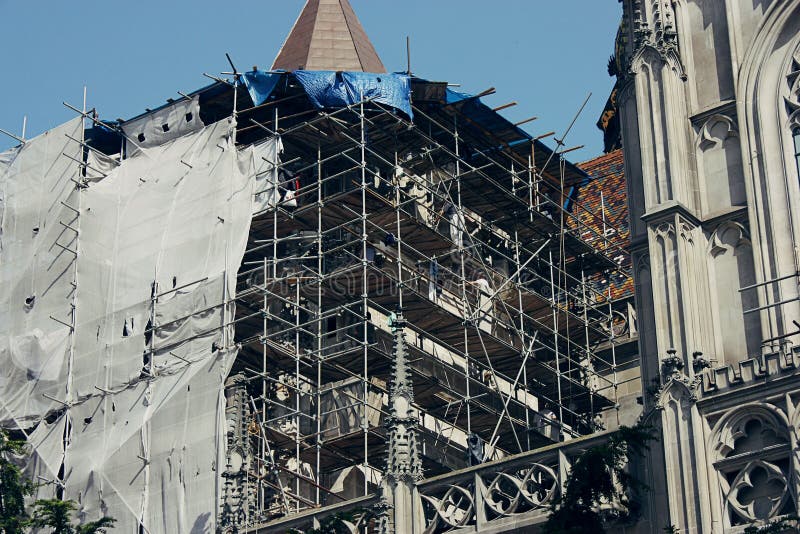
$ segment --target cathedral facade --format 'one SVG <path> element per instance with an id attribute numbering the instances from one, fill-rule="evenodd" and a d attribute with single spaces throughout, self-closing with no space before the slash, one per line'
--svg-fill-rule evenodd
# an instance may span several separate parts
<path id="1" fill-rule="evenodd" d="M 654 445 L 643 472 L 649 488 L 640 530 L 654 533 L 671 526 L 681 533 L 741 532 L 749 525 L 769 522 L 798 512 L 798 430 L 800 423 L 800 371 L 798 277 L 800 182 L 798 175 L 800 138 L 800 0 L 623 0 L 623 17 L 611 70 L 618 76 L 617 98 L 629 196 L 631 244 L 640 340 L 643 420 L 659 430 L 660 442 Z"/>

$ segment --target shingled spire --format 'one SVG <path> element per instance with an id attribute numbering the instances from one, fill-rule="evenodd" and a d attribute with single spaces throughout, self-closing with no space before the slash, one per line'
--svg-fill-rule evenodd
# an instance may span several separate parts
<path id="1" fill-rule="evenodd" d="M 359 71 L 381 73 L 386 71 L 372 44 L 347 0 L 308 0 L 272 65 L 273 70 L 280 69 L 291 71 L 299 69 L 312 70 Z"/>

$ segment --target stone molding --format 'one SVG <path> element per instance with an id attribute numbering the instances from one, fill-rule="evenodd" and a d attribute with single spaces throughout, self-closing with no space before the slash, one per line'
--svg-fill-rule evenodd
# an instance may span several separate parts
<path id="1" fill-rule="evenodd" d="M 775 378 L 779 376 L 797 372 L 800 361 L 800 355 L 796 350 L 790 353 L 774 352 L 735 363 L 714 368 L 707 371 L 702 375 L 702 392 L 704 396 L 720 393 L 747 386 L 757 382 L 763 383 L 765 379 Z"/>

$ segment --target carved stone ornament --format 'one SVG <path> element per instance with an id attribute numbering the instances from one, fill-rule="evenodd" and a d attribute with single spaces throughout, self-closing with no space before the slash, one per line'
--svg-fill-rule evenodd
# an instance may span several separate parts
<path id="1" fill-rule="evenodd" d="M 758 521 L 764 522 L 791 510 L 790 458 L 791 450 L 788 422 L 784 412 L 770 403 L 756 402 L 743 405 L 728 412 L 715 424 L 709 444 L 710 458 L 719 474 L 719 483 L 726 510 L 726 521 L 732 526 Z"/>
<path id="2" fill-rule="evenodd" d="M 701 379 L 699 376 L 691 378 L 685 374 L 684 369 L 685 365 L 682 357 L 678 356 L 676 349 L 667 349 L 668 356 L 661 360 L 661 370 L 662 374 L 661 385 L 653 394 L 656 409 L 664 409 L 667 400 L 669 396 L 665 395 L 667 389 L 676 384 L 678 384 L 685 389 L 685 395 L 683 398 L 693 403 L 699 399 L 699 395 Z"/>
<path id="3" fill-rule="evenodd" d="M 777 515 L 789 495 L 789 483 L 785 475 L 779 467 L 769 462 L 761 460 L 755 460 L 748 463 L 738 474 L 731 484 L 726 501 L 732 511 L 746 521 L 765 521 Z"/>
<path id="4" fill-rule="evenodd" d="M 676 354 L 678 352 L 674 349 L 667 349 L 668 356 L 662 359 L 662 371 L 664 382 L 668 381 L 669 379 L 677 377 L 683 374 L 684 363 L 682 358 Z"/>
<path id="5" fill-rule="evenodd" d="M 800 50 L 796 50 L 791 61 L 790 71 L 787 75 L 787 81 L 789 92 L 788 96 L 784 97 L 787 112 L 789 129 L 791 130 L 800 126 Z"/>
<path id="6" fill-rule="evenodd" d="M 714 257 L 727 251 L 736 249 L 741 246 L 750 246 L 751 242 L 746 228 L 740 223 L 733 221 L 725 221 L 718 226 L 714 231 L 709 240 L 709 253 Z"/>
<path id="7" fill-rule="evenodd" d="M 652 22 L 647 22 L 647 9 L 642 9 L 642 3 L 648 0 L 634 0 L 632 4 L 634 44 L 632 54 L 626 70 L 620 75 L 624 77 L 637 72 L 642 61 L 646 61 L 645 56 L 650 52 L 677 71 L 681 79 L 685 80 L 687 76 L 681 60 L 673 0 L 649 0 L 652 17 Z"/>
<path id="8" fill-rule="evenodd" d="M 474 478 L 470 476 L 422 495 L 425 511 L 426 523 L 425 534 L 455 530 L 476 525 L 479 511 L 489 522 L 498 519 L 538 510 L 544 512 L 558 495 L 560 490 L 556 468 L 543 464 L 534 462 L 527 466 L 506 471 L 484 473 L 479 475 L 483 498 L 476 503 Z"/>
<path id="9" fill-rule="evenodd" d="M 693 353 L 693 359 L 692 364 L 695 374 L 702 372 L 702 371 L 711 367 L 710 361 L 706 358 L 704 356 L 702 352 L 697 351 Z"/>
<path id="10" fill-rule="evenodd" d="M 697 139 L 697 145 L 702 150 L 717 146 L 722 146 L 729 138 L 735 138 L 739 135 L 737 126 L 731 118 L 722 114 L 714 114 L 705 121 L 700 129 Z"/>

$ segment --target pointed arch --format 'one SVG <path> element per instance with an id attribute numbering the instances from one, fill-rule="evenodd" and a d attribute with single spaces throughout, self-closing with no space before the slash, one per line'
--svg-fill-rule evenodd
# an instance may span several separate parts
<path id="1" fill-rule="evenodd" d="M 741 149 L 745 162 L 744 169 L 757 280 L 771 280 L 795 271 L 795 255 L 784 253 L 800 246 L 800 218 L 796 215 L 800 209 L 800 184 L 792 129 L 787 127 L 790 114 L 786 108 L 785 99 L 791 95 L 787 77 L 792 75 L 795 58 L 800 44 L 800 0 L 774 1 L 764 15 L 762 22 L 742 60 L 737 89 L 741 138 Z M 795 301 L 786 304 L 769 308 L 762 312 L 761 321 L 765 337 L 776 337 L 793 330 L 791 320 L 800 315 L 800 305 Z M 797 296 L 798 290 L 796 283 L 780 282 L 761 292 L 762 305 L 787 301 Z"/>

